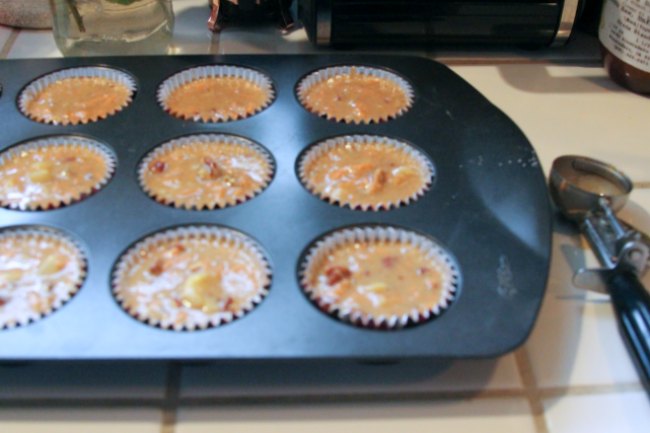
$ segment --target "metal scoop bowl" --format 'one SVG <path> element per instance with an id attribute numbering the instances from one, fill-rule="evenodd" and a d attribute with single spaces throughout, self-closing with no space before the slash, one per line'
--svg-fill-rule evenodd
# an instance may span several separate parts
<path id="1" fill-rule="evenodd" d="M 628 177 L 614 167 L 600 161 L 585 157 L 568 155 L 560 157 L 555 160 L 552 167 L 550 176 L 551 192 L 554 202 L 569 219 L 581 219 L 589 212 L 599 207 L 600 199 L 606 199 L 612 211 L 617 212 L 624 206 L 632 189 L 632 183 Z"/>
<path id="2" fill-rule="evenodd" d="M 650 295 L 639 280 L 648 266 L 650 246 L 644 242 L 642 234 L 621 224 L 615 215 L 625 204 L 633 186 L 629 178 L 611 165 L 586 157 L 570 155 L 557 158 L 552 165 L 549 180 L 551 195 L 555 204 L 565 217 L 577 223 L 601 263 L 602 268 L 578 271 L 574 278 L 575 285 L 609 293 L 625 342 L 635 361 L 642 383 L 650 394 Z"/>

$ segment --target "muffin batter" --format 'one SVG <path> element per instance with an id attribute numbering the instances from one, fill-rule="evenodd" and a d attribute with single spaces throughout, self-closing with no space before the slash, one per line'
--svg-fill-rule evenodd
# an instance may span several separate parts
<path id="1" fill-rule="evenodd" d="M 150 323 L 164 323 L 163 327 L 185 328 L 192 329 L 198 326 L 217 325 L 224 317 L 242 313 L 252 308 L 255 298 L 259 298 L 269 283 L 269 273 L 265 262 L 253 251 L 251 246 L 238 241 L 225 239 L 212 233 L 207 233 L 183 236 L 170 234 L 168 238 L 135 249 L 125 258 L 116 275 L 114 290 L 123 307 L 131 314 Z"/>
<path id="2" fill-rule="evenodd" d="M 322 116 L 332 119 L 349 123 L 366 123 L 384 121 L 396 116 L 411 105 L 409 99 L 402 87 L 390 79 L 372 75 L 360 73 L 353 67 L 349 74 L 340 74 L 318 82 L 308 87 L 301 96 L 301 100 L 308 110 Z"/>
<path id="3" fill-rule="evenodd" d="M 378 209 L 382 207 L 386 208 L 407 201 L 421 193 L 431 180 L 432 174 L 430 168 L 422 161 L 418 159 L 403 148 L 381 143 L 350 143 L 335 146 L 324 151 L 315 157 L 305 156 L 305 163 L 301 170 L 304 181 L 310 190 L 327 199 L 355 207 Z"/>
<path id="4" fill-rule="evenodd" d="M 75 246 L 64 238 L 49 233 L 45 234 L 26 230 L 0 233 L 0 328 L 23 324 L 49 313 L 71 297 L 78 289 L 85 275 L 85 267 L 81 254 Z"/>
<path id="5" fill-rule="evenodd" d="M 84 124 L 102 119 L 119 111 L 131 101 L 131 90 L 124 85 L 110 79 L 99 77 L 71 77 L 56 81 L 38 92 L 34 97 L 29 100 L 24 108 L 26 114 L 31 118 L 40 122 L 68 125 Z"/>
<path id="6" fill-rule="evenodd" d="M 140 169 L 140 179 L 145 190 L 156 199 L 164 203 L 180 207 L 202 209 L 228 206 L 244 201 L 262 190 L 268 183 L 272 174 L 272 167 L 268 160 L 255 148 L 243 144 L 220 142 L 198 142 L 175 146 L 171 146 L 156 153 L 148 160 L 147 166 Z"/>
<path id="7" fill-rule="evenodd" d="M 180 86 L 171 93 L 164 103 L 171 114 L 177 117 L 196 121 L 213 122 L 220 122 L 234 120 L 248 117 L 259 111 L 267 105 L 271 96 L 268 92 L 253 82 L 244 78 L 229 76 L 200 78 Z"/>
<path id="8" fill-rule="evenodd" d="M 405 242 L 351 242 L 337 247 L 306 271 L 306 283 L 312 292 L 313 297 L 344 311 L 361 312 L 372 317 L 389 317 L 409 315 L 416 311 L 421 312 L 430 310 L 441 302 L 442 290 L 442 277 L 438 265 L 425 251 Z"/>
<path id="9" fill-rule="evenodd" d="M 23 209 L 42 209 L 55 208 L 78 200 L 94 191 L 111 175 L 112 168 L 109 164 L 109 160 L 102 150 L 74 144 L 32 146 L 26 145 L 12 149 L 4 154 L 0 160 L 0 176 L 3 180 L 0 184 L 0 204 L 7 207 Z"/>

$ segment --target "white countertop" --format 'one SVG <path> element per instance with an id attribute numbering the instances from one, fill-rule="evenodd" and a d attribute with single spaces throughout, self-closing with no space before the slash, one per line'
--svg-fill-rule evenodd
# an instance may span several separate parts
<path id="1" fill-rule="evenodd" d="M 299 365 L 280 363 L 252 364 L 244 371 L 233 364 L 162 365 L 101 363 L 90 365 L 0 365 L 0 432 L 164 432 L 193 433 L 221 431 L 252 432 L 352 431 L 578 433 L 638 433 L 650 431 L 650 404 L 620 338 L 608 298 L 577 289 L 571 285 L 572 266 L 582 262 L 595 263 L 585 244 L 564 225 L 556 226 L 550 277 L 541 313 L 528 341 L 514 352 L 497 359 L 451 362 L 414 361 L 391 365 L 313 362 Z M 615 164 L 632 178 L 636 188 L 621 216 L 650 233 L 650 151 L 648 145 L 649 99 L 625 91 L 611 82 L 599 65 L 598 53 L 590 38 L 582 38 L 562 49 L 537 51 L 469 52 L 412 52 L 442 60 L 514 120 L 534 145 L 546 174 L 553 159 L 562 154 L 582 154 Z M 174 54 L 315 53 L 301 29 L 286 36 L 271 28 L 245 29 L 228 28 L 218 36 L 203 30 L 207 12 L 202 0 L 178 0 L 173 3 L 177 14 Z M 60 57 L 49 31 L 21 31 L 0 26 L 0 58 Z"/>

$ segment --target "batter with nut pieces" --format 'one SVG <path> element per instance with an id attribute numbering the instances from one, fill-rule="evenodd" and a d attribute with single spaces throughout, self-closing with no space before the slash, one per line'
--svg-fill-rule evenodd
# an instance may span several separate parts
<path id="1" fill-rule="evenodd" d="M 306 276 L 306 281 L 315 298 L 336 306 L 341 310 L 353 312 L 357 311 L 375 317 L 391 317 L 411 314 L 414 310 L 419 312 L 430 310 L 441 302 L 442 290 L 442 275 L 435 261 L 419 248 L 408 243 L 398 242 L 351 242 L 336 247 L 319 262 L 315 264 Z"/>
<path id="2" fill-rule="evenodd" d="M 349 143 L 335 146 L 312 158 L 307 155 L 302 171 L 305 182 L 310 190 L 327 199 L 354 207 L 378 209 L 395 206 L 414 198 L 423 191 L 431 180 L 432 174 L 426 163 L 400 147 L 379 143 Z"/>
<path id="3" fill-rule="evenodd" d="M 253 300 L 269 282 L 268 270 L 264 263 L 244 244 L 230 240 L 220 239 L 209 234 L 198 234 L 193 236 L 173 237 L 140 248 L 125 261 L 124 267 L 117 277 L 114 289 L 123 306 L 130 314 L 153 323 L 169 323 L 176 328 L 193 328 L 199 325 L 218 324 L 220 316 L 237 314 L 251 308 Z"/>
<path id="4" fill-rule="evenodd" d="M 229 206 L 246 200 L 262 190 L 268 183 L 272 174 L 272 166 L 262 153 L 251 146 L 237 143 L 217 142 L 196 142 L 162 149 L 149 159 L 146 167 L 141 167 L 140 178 L 143 188 L 158 201 L 178 207 L 203 209 Z"/>

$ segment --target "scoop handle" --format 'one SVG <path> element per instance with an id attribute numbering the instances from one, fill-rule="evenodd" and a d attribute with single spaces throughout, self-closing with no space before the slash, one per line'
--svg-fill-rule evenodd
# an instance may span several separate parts
<path id="1" fill-rule="evenodd" d="M 629 350 L 632 354 L 645 389 L 650 393 L 650 296 L 633 271 L 629 270 L 618 270 L 613 272 L 608 279 L 608 287 L 613 305 L 619 322 L 620 327 Z"/>

